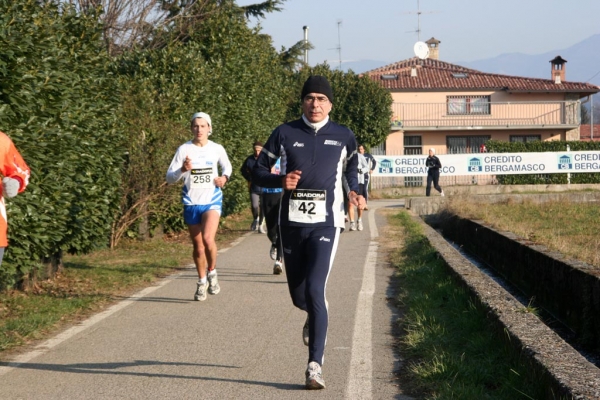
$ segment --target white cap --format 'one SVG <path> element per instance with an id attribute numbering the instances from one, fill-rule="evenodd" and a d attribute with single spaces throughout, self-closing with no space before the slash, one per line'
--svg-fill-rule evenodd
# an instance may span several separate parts
<path id="1" fill-rule="evenodd" d="M 431 151 L 434 155 L 435 153 L 435 148 L 430 148 L 429 151 Z"/>
<path id="2" fill-rule="evenodd" d="M 210 128 L 209 132 L 209 136 L 212 132 L 212 126 L 211 119 L 209 115 L 203 112 L 198 112 L 194 114 L 193 114 L 191 118 L 190 122 L 192 122 L 197 118 L 202 118 L 206 120 Z"/>

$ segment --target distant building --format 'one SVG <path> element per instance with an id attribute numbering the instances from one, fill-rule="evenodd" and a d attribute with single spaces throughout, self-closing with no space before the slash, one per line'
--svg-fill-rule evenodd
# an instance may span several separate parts
<path id="1" fill-rule="evenodd" d="M 559 56 L 551 60 L 551 79 L 530 78 L 481 72 L 439 60 L 440 40 L 432 38 L 426 42 L 429 47 L 429 58 L 421 59 L 414 57 L 363 73 L 390 91 L 393 99 L 393 117 L 390 126 L 390 134 L 385 144 L 385 154 L 424 154 L 428 148 L 435 147 L 438 154 L 453 153 L 478 153 L 488 139 L 526 142 L 536 140 L 580 140 L 580 115 L 581 100 L 600 91 L 600 87 L 587 83 L 566 81 L 566 61 Z"/>
<path id="2" fill-rule="evenodd" d="M 551 60 L 550 79 L 529 78 L 481 72 L 439 60 L 440 41 L 432 38 L 426 42 L 429 48 L 429 58 L 421 59 L 414 57 L 363 73 L 391 92 L 393 117 L 390 126 L 390 133 L 385 143 L 371 150 L 372 154 L 400 155 L 405 154 L 426 154 L 429 148 L 435 148 L 437 154 L 479 153 L 486 150 L 484 143 L 491 139 L 503 141 L 520 142 L 559 140 L 579 140 L 581 136 L 581 101 L 600 91 L 598 86 L 581 82 L 568 82 L 566 74 L 566 60 L 558 56 Z M 420 186 L 421 179 L 415 179 L 414 183 Z"/>

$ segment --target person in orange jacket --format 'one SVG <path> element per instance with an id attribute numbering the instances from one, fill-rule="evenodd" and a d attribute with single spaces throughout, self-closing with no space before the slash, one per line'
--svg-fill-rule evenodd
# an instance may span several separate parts
<path id="1" fill-rule="evenodd" d="M 4 133 L 0 131 L 0 171 L 3 177 L 2 182 L 2 190 L 0 198 L 0 263 L 1 265 L 5 249 L 8 245 L 7 230 L 8 232 L 7 216 L 4 198 L 11 198 L 24 191 L 29 182 L 30 170 L 19 152 L 10 138 Z"/>

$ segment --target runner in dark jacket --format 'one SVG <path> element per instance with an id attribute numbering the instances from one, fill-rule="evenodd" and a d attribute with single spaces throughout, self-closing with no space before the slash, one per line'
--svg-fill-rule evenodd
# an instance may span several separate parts
<path id="1" fill-rule="evenodd" d="M 435 149 L 430 147 L 429 151 L 429 155 L 426 161 L 426 165 L 428 168 L 427 182 L 426 191 L 426 196 L 430 196 L 432 182 L 435 189 L 440 192 L 441 196 L 444 196 L 444 193 L 442 189 L 439 185 L 439 171 L 442 166 L 440 160 L 435 154 Z"/>
<path id="2" fill-rule="evenodd" d="M 300 119 L 281 125 L 274 130 L 263 148 L 253 172 L 253 177 L 258 184 L 264 187 L 284 187 L 279 217 L 285 268 L 293 304 L 308 313 L 303 332 L 303 339 L 309 347 L 308 366 L 306 372 L 306 389 L 321 389 L 325 387 L 321 369 L 327 335 L 328 311 L 325 288 L 337 247 L 340 233 L 344 226 L 344 213 L 342 175 L 347 179 L 349 189 L 348 197 L 351 204 L 364 208 L 364 198 L 358 194 L 356 139 L 353 132 L 346 127 L 330 121 L 328 115 L 332 107 L 333 94 L 327 78 L 321 76 L 310 76 L 304 84 L 301 95 L 303 115 Z M 281 156 L 281 175 L 271 174 L 271 168 Z"/>

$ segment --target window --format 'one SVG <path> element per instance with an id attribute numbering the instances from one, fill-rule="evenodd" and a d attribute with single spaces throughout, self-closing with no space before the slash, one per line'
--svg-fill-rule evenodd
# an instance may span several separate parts
<path id="1" fill-rule="evenodd" d="M 490 140 L 491 136 L 447 136 L 447 142 L 448 154 L 480 153 L 485 148 L 481 145 L 484 145 L 486 141 Z"/>
<path id="2" fill-rule="evenodd" d="M 386 155 L 386 141 L 383 141 L 382 143 L 376 146 L 372 146 L 370 149 L 370 154 L 373 155 Z"/>
<path id="3" fill-rule="evenodd" d="M 490 114 L 490 96 L 447 96 L 447 115 L 470 115 L 475 114 L 479 115 L 484 114 Z"/>
<path id="4" fill-rule="evenodd" d="M 423 154 L 422 145 L 422 136 L 404 136 L 404 155 L 419 155 Z M 409 187 L 419 187 L 423 186 L 423 178 L 419 176 L 405 176 L 404 179 L 404 186 Z"/>
<path id="5" fill-rule="evenodd" d="M 541 135 L 511 135 L 509 139 L 510 142 L 527 143 L 537 141 L 541 141 Z"/>
<path id="6" fill-rule="evenodd" d="M 422 154 L 422 136 L 404 136 L 404 154 L 407 155 Z"/>

